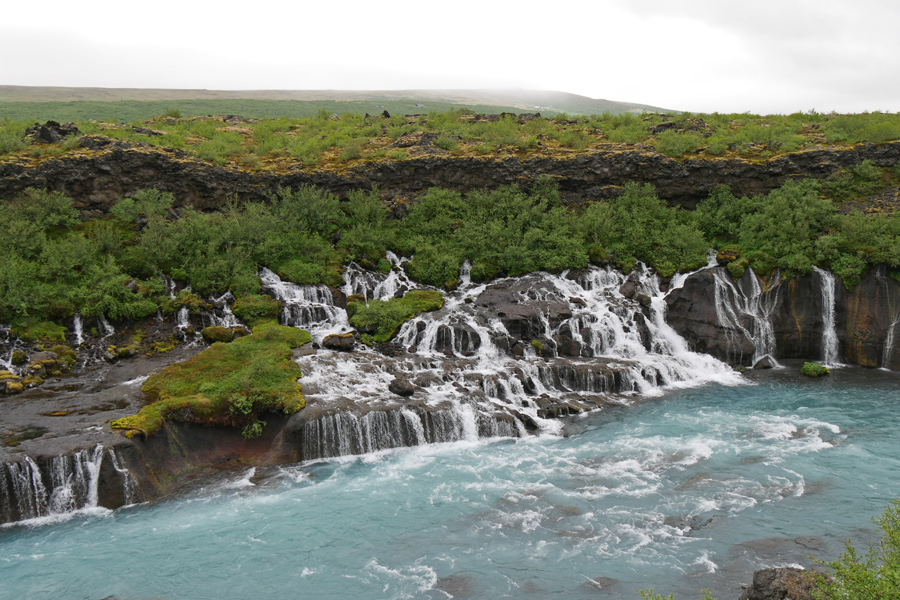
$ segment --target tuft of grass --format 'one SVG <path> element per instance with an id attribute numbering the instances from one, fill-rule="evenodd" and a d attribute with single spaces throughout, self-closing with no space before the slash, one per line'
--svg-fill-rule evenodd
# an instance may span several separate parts
<path id="1" fill-rule="evenodd" d="M 140 433 L 146 437 L 154 434 L 169 420 L 209 425 L 241 426 L 245 437 L 258 436 L 262 431 L 264 414 L 279 411 L 290 415 L 306 405 L 298 381 L 301 375 L 300 367 L 291 359 L 291 350 L 311 341 L 309 332 L 268 322 L 259 322 L 251 335 L 240 338 L 229 344 L 217 344 L 183 362 L 172 365 L 149 377 L 141 389 L 155 399 L 135 415 L 116 420 L 111 423 L 113 429 L 125 431 L 128 438 Z"/>

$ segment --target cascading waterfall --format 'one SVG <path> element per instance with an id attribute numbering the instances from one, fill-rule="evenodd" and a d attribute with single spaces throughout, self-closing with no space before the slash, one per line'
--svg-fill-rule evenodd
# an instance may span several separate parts
<path id="1" fill-rule="evenodd" d="M 127 467 L 124 460 L 120 457 L 116 448 L 109 448 L 108 455 L 112 465 L 122 478 L 123 482 L 123 492 L 125 505 L 131 505 L 141 501 L 142 495 L 137 480 Z"/>
<path id="2" fill-rule="evenodd" d="M 115 328 L 111 325 L 103 314 L 98 315 L 98 322 L 100 326 L 102 331 L 101 340 L 111 336 L 115 333 Z"/>
<path id="3" fill-rule="evenodd" d="M 524 435 L 528 428 L 556 432 L 562 425 L 551 417 L 572 414 L 624 401 L 621 394 L 658 395 L 663 388 L 692 386 L 711 381 L 733 384 L 741 380 L 729 367 L 714 358 L 688 350 L 686 344 L 665 321 L 665 303 L 655 274 L 642 265 L 630 275 L 642 300 L 624 296 L 620 289 L 627 278 L 614 270 L 592 267 L 576 273 L 556 275 L 541 273 L 484 284 L 472 284 L 463 267 L 458 290 L 446 293 L 442 310 L 421 314 L 402 325 L 395 338 L 391 357 L 363 346 L 351 353 L 320 350 L 297 359 L 304 373 L 302 384 L 310 415 L 303 425 L 302 457 L 315 458 L 364 453 L 396 447 L 483 437 Z M 283 303 L 282 323 L 308 329 L 319 340 L 324 333 L 349 329 L 344 310 L 335 307 L 328 289 L 284 282 L 268 269 L 260 271 L 264 289 Z M 404 262 L 391 255 L 392 271 L 386 274 L 367 272 L 352 264 L 346 269 L 342 291 L 384 300 L 416 286 L 399 267 Z M 511 310 L 523 312 L 519 321 L 484 303 L 497 292 L 507 295 Z M 387 389 L 395 378 L 407 380 L 417 392 L 404 401 Z"/>
<path id="4" fill-rule="evenodd" d="M 835 323 L 835 293 L 836 279 L 833 274 L 817 267 L 813 267 L 815 274 L 820 281 L 820 286 L 822 293 L 822 303 L 823 335 L 822 339 L 823 353 L 823 361 L 826 366 L 833 367 L 842 366 L 839 360 L 839 343 Z"/>
<path id="5" fill-rule="evenodd" d="M 718 322 L 723 328 L 730 349 L 734 349 L 732 359 L 739 363 L 742 358 L 740 337 L 744 336 L 753 343 L 754 350 L 751 360 L 752 366 L 767 357 L 773 366 L 780 367 L 775 358 L 775 336 L 772 321 L 772 316 L 780 291 L 777 287 L 778 275 L 772 285 L 777 290 L 772 294 L 765 294 L 753 269 L 748 267 L 749 275 L 741 281 L 749 281 L 750 291 L 746 294 L 734 283 L 725 269 L 715 268 L 713 273 L 716 314 Z M 752 321 L 752 330 L 745 324 Z"/>
<path id="6" fill-rule="evenodd" d="M 231 292 L 229 291 L 218 297 L 210 296 L 209 301 L 215 308 L 214 310 L 201 313 L 201 316 L 211 325 L 228 328 L 244 327 L 233 313 L 231 307 L 235 299 Z"/>
<path id="7" fill-rule="evenodd" d="M 94 449 L 53 457 L 45 473 L 31 457 L 25 456 L 22 461 L 6 464 L 5 473 L 0 473 L 0 516 L 3 521 L 16 521 L 63 514 L 85 509 L 97 507 L 99 475 L 103 454 L 103 445 L 97 445 Z"/>
<path id="8" fill-rule="evenodd" d="M 75 312 L 74 317 L 74 324 L 73 326 L 76 344 L 80 345 L 84 342 L 83 329 L 83 324 L 81 315 L 79 312 Z"/>
<path id="9" fill-rule="evenodd" d="M 320 341 L 326 335 L 348 330 L 350 326 L 346 319 L 346 312 L 334 305 L 334 299 L 331 291 L 326 285 L 298 285 L 282 281 L 273 271 L 263 267 L 259 273 L 263 289 L 267 291 L 282 304 L 281 324 L 305 329 L 311 333 L 316 341 Z"/>

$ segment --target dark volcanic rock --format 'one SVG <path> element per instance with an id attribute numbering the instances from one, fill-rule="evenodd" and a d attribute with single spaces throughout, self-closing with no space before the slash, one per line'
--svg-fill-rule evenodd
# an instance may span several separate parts
<path id="1" fill-rule="evenodd" d="M 814 600 L 812 593 L 814 588 L 811 582 L 811 573 L 798 568 L 785 567 L 781 568 L 771 568 L 759 570 L 754 573 L 752 585 L 747 588 L 741 596 L 739 600 Z"/>
<path id="2" fill-rule="evenodd" d="M 682 287 L 670 293 L 665 299 L 668 306 L 666 320 L 688 343 L 692 350 L 707 353 L 731 364 L 749 365 L 755 349 L 754 343 L 742 330 L 724 325 L 719 322 L 715 303 L 716 297 L 716 288 L 715 275 L 711 268 L 696 273 L 687 279 Z"/>
<path id="3" fill-rule="evenodd" d="M 784 155 L 762 162 L 734 158 L 729 160 L 697 158 L 678 160 L 654 152 L 616 148 L 591 150 L 568 157 L 545 157 L 465 158 L 434 155 L 397 161 L 367 162 L 338 173 L 299 167 L 284 174 L 244 172 L 205 163 L 173 148 L 144 147 L 99 136 L 84 136 L 79 143 L 97 153 L 48 159 L 33 166 L 13 160 L 0 161 L 0 198 L 13 197 L 27 187 L 57 190 L 74 198 L 78 209 L 107 211 L 118 198 L 151 187 L 175 194 L 179 205 L 191 205 L 200 210 L 217 209 L 232 195 L 244 200 L 263 200 L 280 186 L 294 188 L 304 184 L 315 185 L 345 198 L 352 189 L 370 189 L 375 185 L 386 199 L 412 197 L 436 186 L 463 192 L 515 184 L 527 189 L 549 174 L 558 182 L 562 199 L 571 203 L 615 197 L 626 182 L 653 183 L 662 199 L 691 209 L 717 185 L 728 184 L 737 196 L 764 194 L 781 185 L 787 178 L 798 175 L 820 179 L 867 159 L 880 167 L 892 167 L 900 158 L 900 142 L 814 150 Z M 401 143 L 434 150 L 430 134 L 420 134 Z"/>
<path id="4" fill-rule="evenodd" d="M 356 342 L 354 334 L 350 331 L 345 333 L 328 335 L 323 339 L 322 344 L 323 347 L 331 350 L 344 351 L 352 351 Z"/>
<path id="5" fill-rule="evenodd" d="M 404 378 L 398 377 L 391 381 L 388 387 L 389 391 L 402 397 L 408 397 L 413 395 L 416 389 L 414 385 Z"/>
<path id="6" fill-rule="evenodd" d="M 66 136 L 73 135 L 82 135 L 74 123 L 69 123 L 61 124 L 55 121 L 48 121 L 42 125 L 38 123 L 26 130 L 26 135 L 32 138 L 35 142 L 44 143 L 55 143 L 63 140 Z"/>

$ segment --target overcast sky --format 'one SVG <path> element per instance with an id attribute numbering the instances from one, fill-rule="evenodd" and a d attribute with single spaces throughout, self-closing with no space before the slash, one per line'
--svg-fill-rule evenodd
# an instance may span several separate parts
<path id="1" fill-rule="evenodd" d="M 900 111 L 900 3 L 895 0 L 759 0 L 739 3 L 729 0 L 598 0 L 501 3 L 494 0 L 459 0 L 447 2 L 401 0 L 326 2 L 259 0 L 241 3 L 158 0 L 140 3 L 100 0 L 33 0 L 7 2 L 0 18 L 0 84 L 15 85 L 227 89 L 389 89 L 516 88 L 557 90 L 598 98 L 648 104 L 671 109 L 713 112 L 787 113 L 814 109 L 823 112 Z"/>

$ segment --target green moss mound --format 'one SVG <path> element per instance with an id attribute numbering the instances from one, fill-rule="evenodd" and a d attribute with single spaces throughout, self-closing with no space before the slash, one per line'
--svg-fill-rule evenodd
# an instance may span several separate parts
<path id="1" fill-rule="evenodd" d="M 281 313 L 282 308 L 280 303 L 267 295 L 254 295 L 242 295 L 235 302 L 232 308 L 233 313 L 244 322 L 252 325 L 261 320 L 273 320 L 278 318 Z"/>
<path id="2" fill-rule="evenodd" d="M 227 343 L 234 341 L 234 331 L 228 328 L 217 326 L 211 326 L 204 328 L 201 332 L 201 337 L 210 344 L 218 342 Z"/>
<path id="3" fill-rule="evenodd" d="M 138 432 L 148 437 L 160 429 L 167 419 L 207 425 L 241 426 L 246 437 L 257 437 L 266 423 L 260 419 L 265 413 L 280 411 L 290 415 L 306 405 L 297 380 L 301 375 L 300 367 L 291 360 L 291 350 L 311 341 L 309 332 L 282 326 L 272 321 L 259 323 L 251 335 L 240 338 L 229 344 L 216 344 L 186 361 L 169 366 L 148 378 L 141 390 L 156 398 L 136 415 L 112 421 L 113 429 L 124 430 L 129 437 Z"/>
<path id="4" fill-rule="evenodd" d="M 371 335 L 374 342 L 386 342 L 394 336 L 402 324 L 422 312 L 428 312 L 440 309 L 444 303 L 443 297 L 439 291 L 413 290 L 406 293 L 402 299 L 393 298 L 387 301 L 377 300 L 372 300 L 367 303 L 361 296 L 351 296 L 348 300 L 348 306 L 347 311 L 351 324 L 364 334 Z"/>
<path id="5" fill-rule="evenodd" d="M 810 362 L 806 362 L 801 369 L 801 374 L 811 377 L 815 377 L 826 376 L 830 374 L 829 369 L 819 364 Z"/>
<path id="6" fill-rule="evenodd" d="M 49 321 L 39 321 L 32 319 L 14 320 L 11 329 L 11 333 L 22 340 L 28 342 L 42 341 L 49 342 L 64 342 L 67 329 L 65 327 Z"/>

